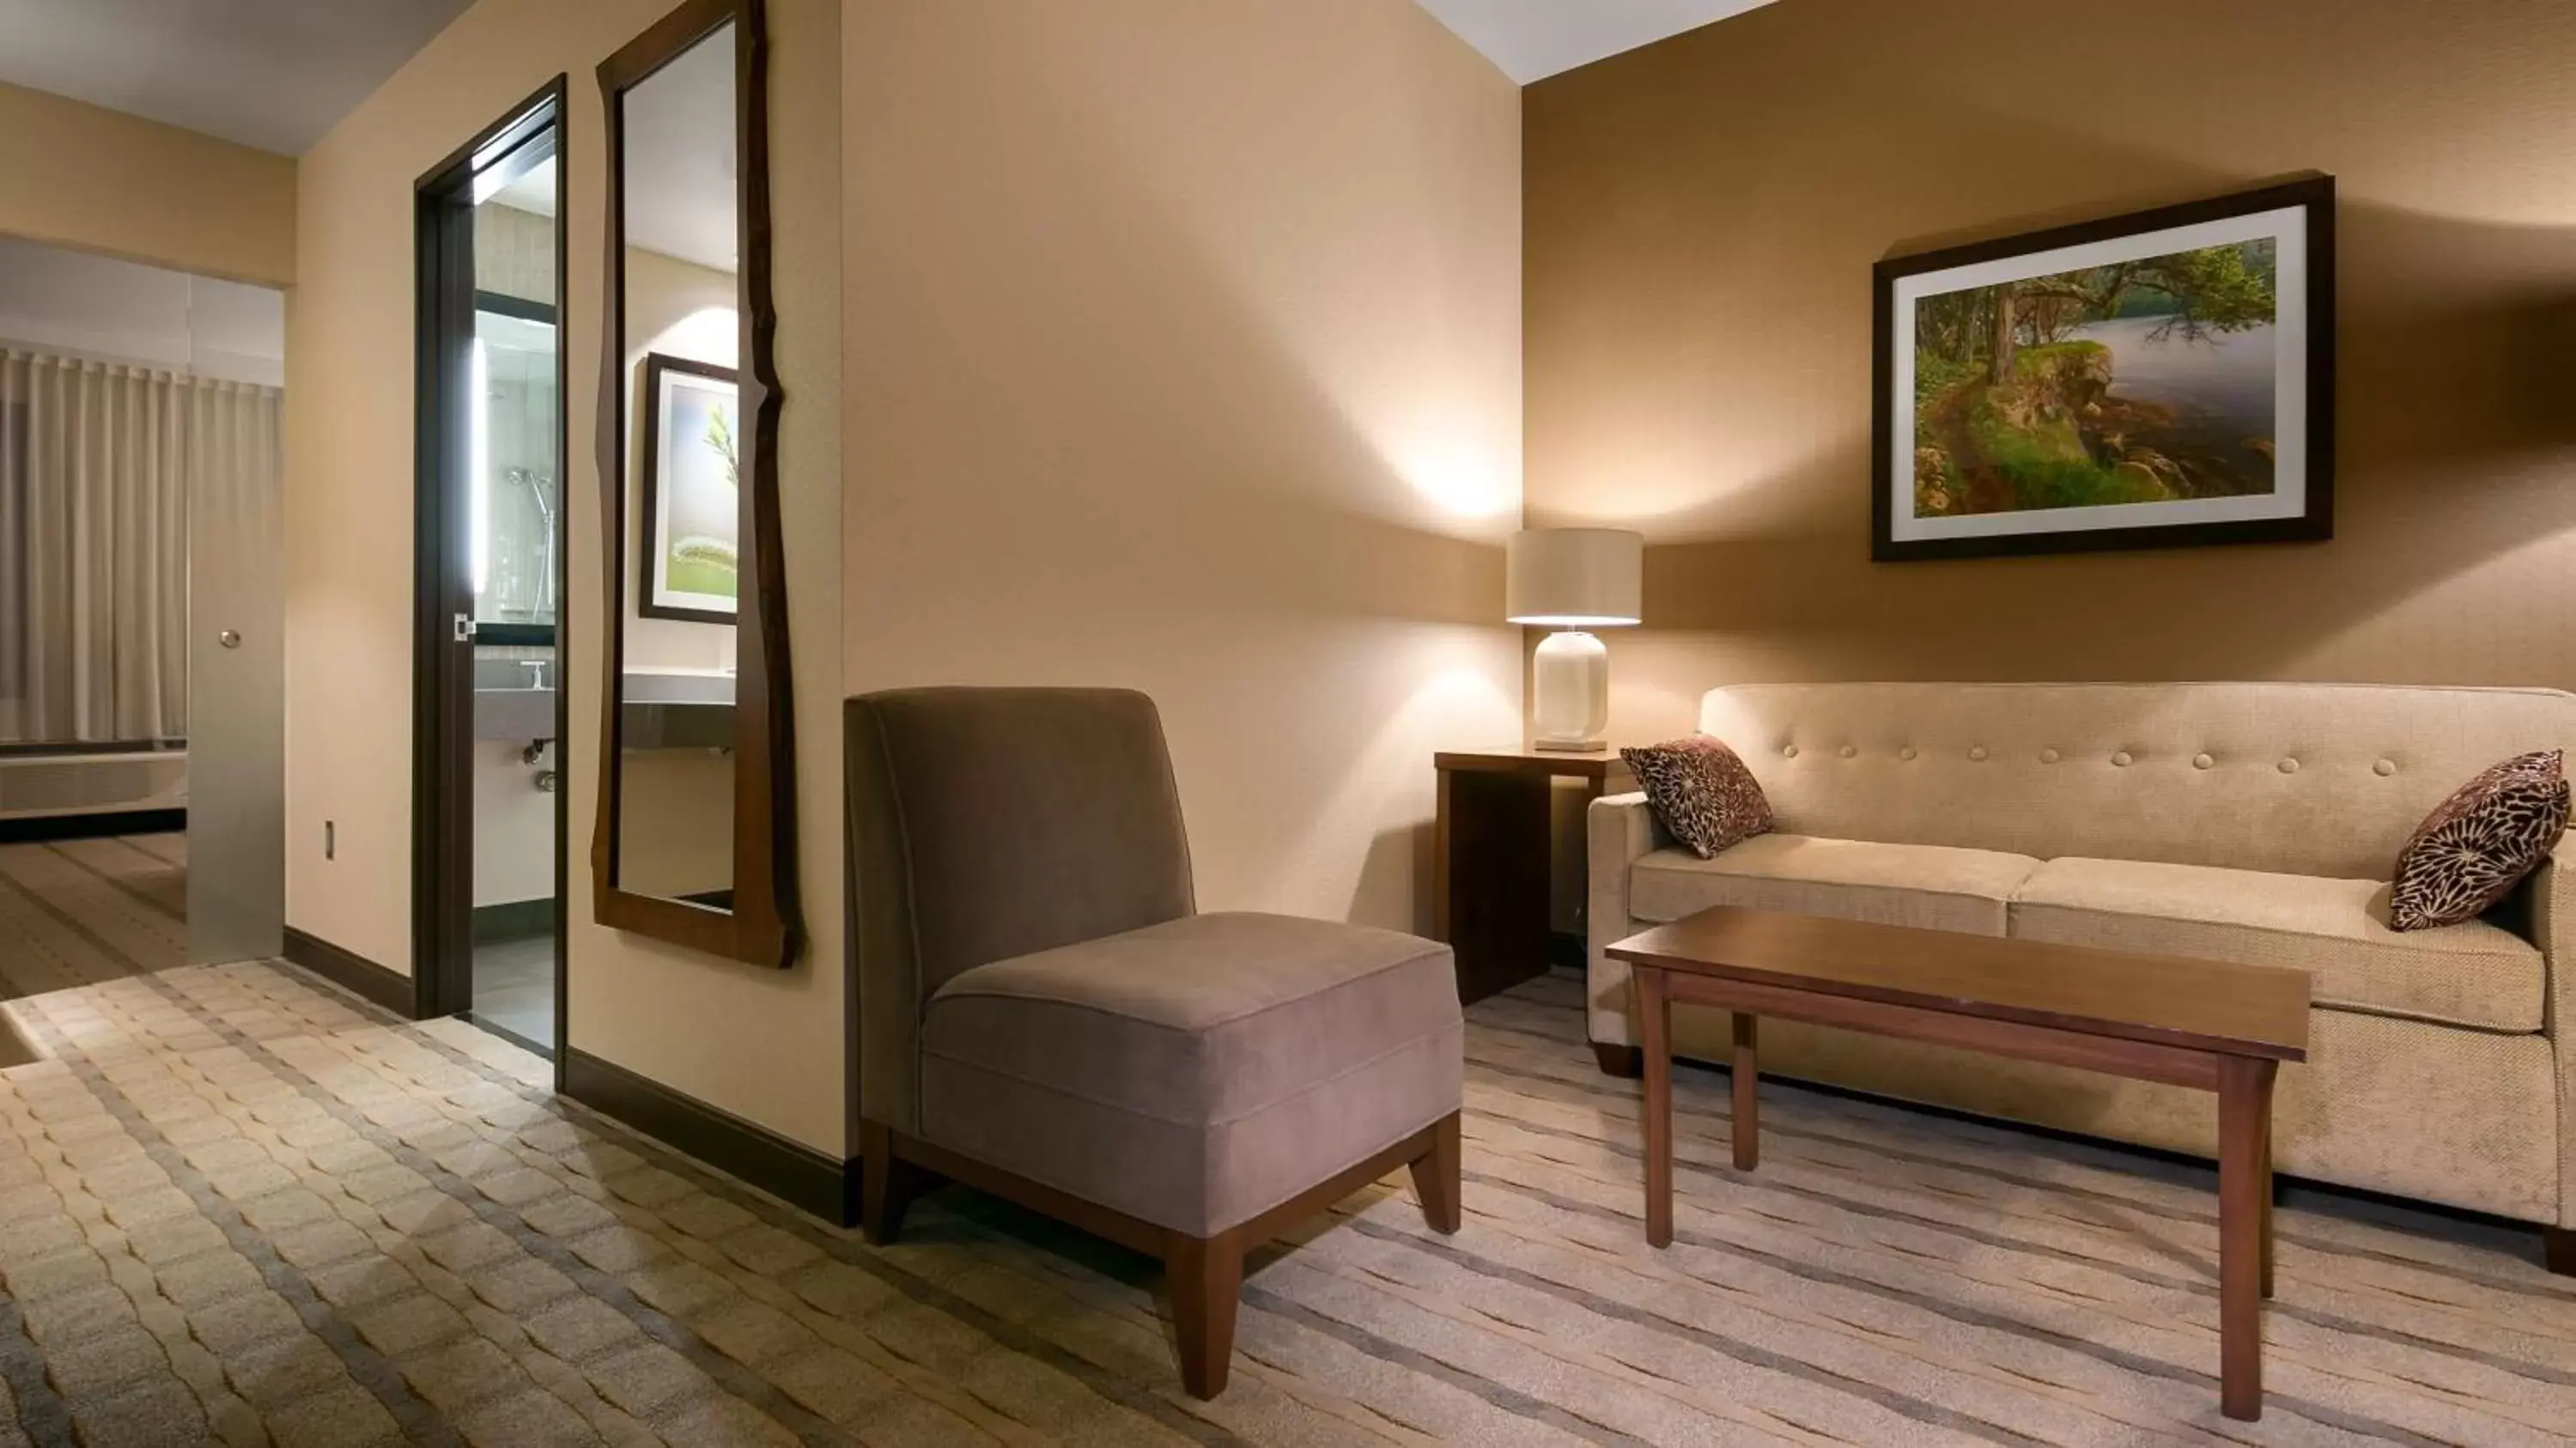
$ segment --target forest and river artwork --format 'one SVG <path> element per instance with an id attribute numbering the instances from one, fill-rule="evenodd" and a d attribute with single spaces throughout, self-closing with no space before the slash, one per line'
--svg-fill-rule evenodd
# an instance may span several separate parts
<path id="1" fill-rule="evenodd" d="M 2275 491 L 2278 242 L 2268 236 L 1919 297 L 1914 311 L 1914 512 L 1917 519 L 2265 495 Z"/>

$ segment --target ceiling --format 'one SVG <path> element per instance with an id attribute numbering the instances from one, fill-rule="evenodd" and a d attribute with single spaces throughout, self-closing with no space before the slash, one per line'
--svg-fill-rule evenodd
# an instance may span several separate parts
<path id="1" fill-rule="evenodd" d="M 732 33 L 729 27 L 712 34 L 628 91 L 623 98 L 627 243 L 729 274 L 737 270 L 736 199 L 738 169 Z"/>
<path id="2" fill-rule="evenodd" d="M 739 269 L 735 227 L 738 163 L 735 149 L 734 76 L 731 30 L 720 30 L 636 85 L 624 98 L 626 181 L 627 244 L 731 275 Z M 542 216 L 555 215 L 556 161 L 548 158 L 494 193 L 492 201 Z"/>
<path id="3" fill-rule="evenodd" d="M 556 215 L 556 158 L 550 157 L 533 166 L 493 194 L 489 199 L 500 204 L 548 218 Z"/>
<path id="4" fill-rule="evenodd" d="M 288 155 L 301 155 L 469 5 L 469 0 L 0 0 L 0 79 Z"/>
<path id="5" fill-rule="evenodd" d="M 1428 10 L 1521 85 L 1756 8 L 1772 0 L 1418 0 Z"/>
<path id="6" fill-rule="evenodd" d="M 471 0 L 0 0 L 0 80 L 52 92 L 287 155 L 301 155 L 469 5 Z M 1519 84 L 1523 84 L 1755 8 L 1770 0 L 1418 0 Z"/>

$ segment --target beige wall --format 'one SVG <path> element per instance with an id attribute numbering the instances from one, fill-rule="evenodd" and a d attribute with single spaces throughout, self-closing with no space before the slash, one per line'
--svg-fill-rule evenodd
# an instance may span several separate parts
<path id="1" fill-rule="evenodd" d="M 665 0 L 481 0 L 311 151 L 298 169 L 299 290 L 290 317 L 288 664 L 288 922 L 397 969 L 408 969 L 412 375 L 412 187 L 417 176 L 558 72 L 569 72 L 568 466 L 570 711 L 577 728 L 565 751 L 572 904 L 570 1033 L 573 1045 L 828 1152 L 844 1147 L 837 809 L 815 806 L 801 820 L 802 881 L 811 946 L 795 970 L 762 972 L 590 926 L 588 840 L 596 803 L 601 516 L 594 448 L 606 184 L 595 64 L 665 11 Z M 800 790 L 813 801 L 838 797 L 836 686 L 840 647 L 838 6 L 830 0 L 771 0 L 780 367 L 787 395 L 781 449 L 798 700 Z M 320 859 L 321 820 L 339 821 L 338 860 Z"/>
<path id="2" fill-rule="evenodd" d="M 940 681 L 1115 683 L 1147 688 L 1165 704 L 1193 832 L 1202 902 L 1415 925 L 1424 921 L 1432 748 L 1518 732 L 1518 638 L 1499 625 L 1500 548 L 1520 512 L 1518 92 L 1407 0 L 1206 9 L 1188 0 L 1108 0 L 1083 7 L 773 0 L 774 192 L 804 911 L 813 945 L 794 971 L 757 972 L 586 925 L 596 766 L 586 725 L 568 750 L 574 905 L 572 1043 L 809 1144 L 844 1150 L 837 700 L 843 690 Z M 652 0 L 589 7 L 483 0 L 306 158 L 300 205 L 306 277 L 290 343 L 302 397 L 290 441 L 290 922 L 391 965 L 405 964 L 408 912 L 410 378 L 408 265 L 413 177 L 558 69 L 572 70 L 569 312 L 572 716 L 597 718 L 598 507 L 593 451 L 603 181 L 593 64 L 658 13 Z M 323 818 L 340 820 L 340 860 L 324 865 L 316 847 Z"/>
<path id="3" fill-rule="evenodd" d="M 2149 21 L 2133 7 L 2032 0 L 1793 0 L 1532 86 L 1525 94 L 1529 505 L 1533 522 L 1604 521 L 1648 530 L 1647 629 L 1613 638 L 1613 731 L 1630 738 L 1688 729 L 1700 690 L 1727 681 L 1867 678 L 2342 679 L 2576 686 L 2576 405 L 2565 362 L 2576 311 L 2576 7 L 2501 0 L 2164 0 Z M 2339 177 L 2341 368 L 2337 540 L 2325 545 L 1895 565 L 1869 563 L 1870 264 L 1885 254 L 2225 191 L 2310 167 Z"/>
<path id="4" fill-rule="evenodd" d="M 1157 697 L 1172 741 L 1204 908 L 1269 908 L 1404 926 L 1425 922 L 1434 747 L 1518 737 L 1517 633 L 1500 627 L 1500 548 L 1519 514 L 1519 120 L 1515 88 L 1408 0 L 1206 5 L 1200 0 L 1089 0 L 1082 5 L 885 0 L 849 10 L 845 52 L 847 447 L 845 678 L 851 690 L 944 682 L 1127 685 Z"/>
<path id="5" fill-rule="evenodd" d="M 0 83 L 0 232 L 209 276 L 282 287 L 296 279 L 295 160 L 45 93 Z"/>

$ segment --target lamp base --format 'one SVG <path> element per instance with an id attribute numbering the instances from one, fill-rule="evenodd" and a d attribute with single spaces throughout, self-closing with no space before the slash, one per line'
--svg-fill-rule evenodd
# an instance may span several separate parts
<path id="1" fill-rule="evenodd" d="M 1598 638 L 1586 631 L 1567 630 L 1552 634 L 1533 650 L 1532 711 L 1529 733 L 1537 750 L 1589 753 L 1598 749 L 1608 721 L 1607 694 L 1607 650 Z"/>

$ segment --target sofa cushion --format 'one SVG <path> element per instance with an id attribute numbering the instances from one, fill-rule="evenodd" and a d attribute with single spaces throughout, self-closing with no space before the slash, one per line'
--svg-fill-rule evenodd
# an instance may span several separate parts
<path id="1" fill-rule="evenodd" d="M 2048 861 L 2022 886 L 2011 907 L 2012 935 L 2115 949 L 2300 968 L 2312 972 L 2316 1005 L 2508 1032 L 2541 1030 L 2546 969 L 2540 951 L 2509 931 L 2477 921 L 2401 934 L 2387 926 L 2387 886 L 2382 882 L 2286 875 L 2198 866 L 2070 857 Z"/>
<path id="2" fill-rule="evenodd" d="M 971 968 L 946 982 L 929 1001 L 922 1024 L 922 1132 L 928 1140 L 1155 1224 L 1203 1236 L 1243 1222 L 1460 1107 L 1464 1030 L 1449 947 L 1393 931 L 1273 915 L 1217 912 Z"/>
<path id="3" fill-rule="evenodd" d="M 1630 916 L 1648 922 L 1672 921 L 1713 906 L 1727 905 L 1990 935 L 2005 933 L 2008 901 L 2041 862 L 2026 856 L 1972 849 L 1773 834 L 1755 836 L 1705 861 L 1680 848 L 1659 849 L 1635 861 L 1631 880 Z"/>
<path id="4" fill-rule="evenodd" d="M 1702 734 L 1651 746 L 1622 748 L 1620 757 L 1641 784 L 1657 821 L 1667 833 L 1698 857 L 1708 859 L 1745 839 L 1771 831 L 1774 821 L 1757 782 L 1735 752 L 1722 741 Z"/>
<path id="5" fill-rule="evenodd" d="M 2563 751 L 2553 749 L 2522 754 L 2486 769 L 2446 799 L 2416 828 L 2400 851 L 2394 867 L 2388 916 L 2391 928 L 2404 932 L 2471 921 L 2501 900 L 2546 859 L 2568 825 L 2571 793 L 2563 772 Z"/>

